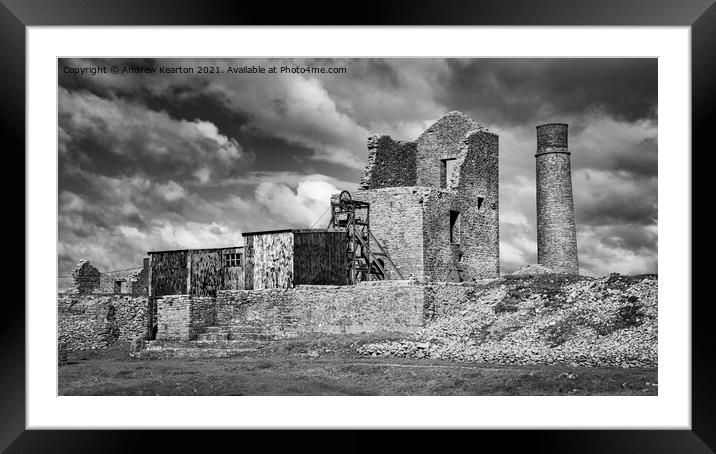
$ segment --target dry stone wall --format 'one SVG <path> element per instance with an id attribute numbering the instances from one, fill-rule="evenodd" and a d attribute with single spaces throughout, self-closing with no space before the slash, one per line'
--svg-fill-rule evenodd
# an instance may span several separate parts
<path id="1" fill-rule="evenodd" d="M 94 349 L 106 347 L 119 340 L 124 341 L 131 341 L 139 337 L 146 337 L 148 320 L 147 315 L 147 296 L 86 294 L 76 294 L 66 293 L 58 295 L 58 342 L 65 345 L 65 350 L 73 350 Z"/>
<path id="2" fill-rule="evenodd" d="M 206 296 L 180 295 L 166 295 L 156 300 L 157 312 L 157 322 L 158 328 L 156 336 L 157 340 L 192 340 L 196 339 L 197 334 L 203 332 L 206 327 L 214 325 L 216 320 L 216 306 L 214 297 Z"/>

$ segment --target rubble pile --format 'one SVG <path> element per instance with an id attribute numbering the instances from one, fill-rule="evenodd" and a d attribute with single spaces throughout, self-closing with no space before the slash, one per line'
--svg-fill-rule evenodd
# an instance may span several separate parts
<path id="1" fill-rule="evenodd" d="M 521 266 L 518 270 L 511 274 L 514 275 L 528 275 L 547 274 L 554 273 L 554 271 L 547 267 L 537 264 L 527 264 Z"/>
<path id="2" fill-rule="evenodd" d="M 657 277 L 653 275 L 625 276 L 614 274 L 599 279 L 554 274 L 536 275 L 508 276 L 490 284 L 478 286 L 464 298 L 444 304 L 444 308 L 436 307 L 434 315 L 414 337 L 392 342 L 365 344 L 358 347 L 359 354 L 374 356 L 393 356 L 417 358 L 436 358 L 498 364 L 566 364 L 590 367 L 655 367 L 657 363 Z"/>

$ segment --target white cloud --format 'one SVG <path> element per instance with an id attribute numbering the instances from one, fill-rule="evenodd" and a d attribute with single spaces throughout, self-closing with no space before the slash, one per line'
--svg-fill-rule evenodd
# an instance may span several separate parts
<path id="1" fill-rule="evenodd" d="M 174 181 L 170 181 L 164 184 L 160 184 L 156 186 L 156 191 L 162 198 L 168 202 L 174 202 L 185 199 L 187 196 L 186 190 Z"/>
<path id="2" fill-rule="evenodd" d="M 180 178 L 196 177 L 203 182 L 211 175 L 224 176 L 243 168 L 252 157 L 235 140 L 219 133 L 218 128 L 212 123 L 200 120 L 190 121 L 173 119 L 165 112 L 154 111 L 140 104 L 135 104 L 120 98 L 106 99 L 85 91 L 72 92 L 60 87 L 59 92 L 59 107 L 60 137 L 63 148 L 68 148 L 70 142 L 78 143 L 84 139 L 91 139 L 94 143 L 91 148 L 82 150 L 86 153 L 107 153 L 121 160 L 122 165 L 127 166 L 132 170 L 145 169 L 148 162 L 160 166 L 162 173 L 168 173 Z"/>
<path id="3" fill-rule="evenodd" d="M 341 191 L 326 181 L 303 181 L 298 184 L 295 192 L 284 184 L 264 182 L 258 185 L 255 195 L 257 201 L 271 212 L 287 222 L 291 226 L 297 226 L 310 227 L 325 211 L 330 205 L 330 195 Z M 325 225 L 328 220 L 324 215 Z"/>

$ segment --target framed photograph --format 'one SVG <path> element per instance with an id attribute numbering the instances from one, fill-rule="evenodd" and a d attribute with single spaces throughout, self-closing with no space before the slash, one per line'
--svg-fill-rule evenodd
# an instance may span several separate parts
<path id="1" fill-rule="evenodd" d="M 80 442 L 88 450 L 132 450 L 162 445 L 165 432 L 126 433 L 138 429 L 362 429 L 351 433 L 333 432 L 353 449 L 369 448 L 367 429 L 479 429 L 480 440 L 499 441 L 509 428 L 524 447 L 539 452 L 710 452 L 714 445 L 712 342 L 704 307 L 692 304 L 692 193 L 692 150 L 704 141 L 712 105 L 716 8 L 708 1 L 650 6 L 636 0 L 607 8 L 594 2 L 543 1 L 539 8 L 512 2 L 362 5 L 353 16 L 314 15 L 323 5 L 278 8 L 225 2 L 137 5 L 106 2 L 2 2 L 3 116 L 8 135 L 25 157 L 25 307 L 8 308 L 2 447 L 11 452 L 64 452 Z M 171 431 L 174 441 L 189 441 L 189 434 Z"/>

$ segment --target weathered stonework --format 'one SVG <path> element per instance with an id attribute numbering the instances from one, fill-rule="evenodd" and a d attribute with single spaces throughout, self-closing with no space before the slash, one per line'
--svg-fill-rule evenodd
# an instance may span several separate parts
<path id="1" fill-rule="evenodd" d="M 390 257 L 404 276 L 412 276 L 421 280 L 444 281 L 471 281 L 499 277 L 499 223 L 498 136 L 487 131 L 462 113 L 452 112 L 447 114 L 427 130 L 414 142 L 397 142 L 386 136 L 371 136 L 368 141 L 369 153 L 368 164 L 355 199 L 370 203 L 372 232 L 388 251 Z"/>
<path id="2" fill-rule="evenodd" d="M 537 227 L 538 263 L 559 273 L 579 274 L 576 232 L 569 151 L 567 135 L 568 124 L 546 124 L 537 127 L 536 181 L 537 197 Z"/>
<path id="3" fill-rule="evenodd" d="M 366 168 L 360 182 L 359 189 L 374 189 L 390 187 L 416 186 L 416 161 L 417 144 L 413 142 L 396 141 L 386 135 L 375 135 L 368 138 L 367 144 L 369 153 Z"/>
<path id="4" fill-rule="evenodd" d="M 215 298 L 208 296 L 176 295 L 166 295 L 156 299 L 158 328 L 156 340 L 195 340 L 198 333 L 203 332 L 204 328 L 215 324 L 216 309 Z"/>
<path id="5" fill-rule="evenodd" d="M 106 347 L 118 340 L 125 341 L 132 341 L 138 337 L 147 337 L 147 296 L 84 294 L 63 293 L 58 295 L 58 342 L 65 345 L 65 350 L 72 350 L 93 349 Z"/>
<path id="6" fill-rule="evenodd" d="M 200 298 L 183 295 L 164 296 L 157 301 L 159 330 L 157 340 L 191 340 L 209 326 L 233 328 L 251 326 L 258 329 L 261 334 L 276 337 L 288 337 L 309 333 L 329 333 L 333 334 L 375 332 L 411 332 L 422 326 L 425 287 L 406 281 L 380 281 L 348 286 L 318 286 L 300 285 L 293 288 L 254 290 L 220 290 L 215 298 Z"/>
<path id="7" fill-rule="evenodd" d="M 72 274 L 73 282 L 72 292 L 82 294 L 96 292 L 100 284 L 100 272 L 87 260 L 82 259 L 76 266 Z"/>
<path id="8" fill-rule="evenodd" d="M 411 276 L 420 279 L 424 279 L 423 218 L 423 201 L 425 194 L 429 192 L 429 188 L 405 187 L 385 188 L 360 191 L 354 194 L 354 198 L 370 203 L 371 216 L 370 223 L 371 232 L 375 235 L 389 255 L 402 275 L 406 278 Z"/>
<path id="9" fill-rule="evenodd" d="M 102 293 L 143 294 L 147 294 L 147 283 L 148 269 L 146 266 L 138 271 L 137 269 L 114 271 L 100 274 L 98 293 Z"/>
<path id="10" fill-rule="evenodd" d="M 478 124 L 461 112 L 449 112 L 426 130 L 417 140 L 417 149 L 416 158 L 417 170 L 416 186 L 421 186 L 441 188 L 441 160 L 456 159 L 465 151 L 462 147 L 464 138 L 471 132 L 485 131 L 484 126 Z"/>

